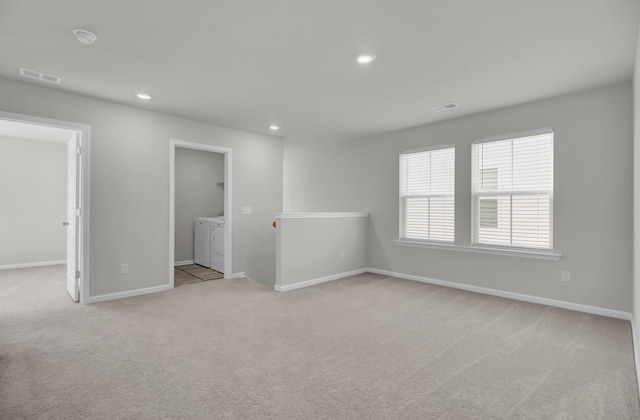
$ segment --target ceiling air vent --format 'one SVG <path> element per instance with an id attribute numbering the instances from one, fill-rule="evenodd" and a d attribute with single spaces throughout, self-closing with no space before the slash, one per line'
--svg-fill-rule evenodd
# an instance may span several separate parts
<path id="1" fill-rule="evenodd" d="M 452 109 L 459 107 L 459 105 L 455 103 L 449 103 L 437 106 L 436 106 L 430 109 L 435 112 L 439 112 Z"/>
<path id="2" fill-rule="evenodd" d="M 23 68 L 20 68 L 20 75 L 30 78 L 51 83 L 57 84 L 61 84 L 61 78 L 57 76 L 46 74 L 36 71 Z"/>

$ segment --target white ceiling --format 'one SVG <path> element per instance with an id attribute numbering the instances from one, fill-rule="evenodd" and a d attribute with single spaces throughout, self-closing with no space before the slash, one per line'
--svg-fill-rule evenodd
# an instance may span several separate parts
<path id="1" fill-rule="evenodd" d="M 3 0 L 0 4 L 0 76 L 37 84 L 45 83 L 19 77 L 19 66 L 63 77 L 59 89 L 269 135 L 268 126 L 274 122 L 283 128 L 278 135 L 293 139 L 323 140 L 348 138 L 414 126 L 616 82 L 631 80 L 640 18 L 640 1 L 634 0 L 175 0 Z M 91 47 L 76 42 L 72 29 L 85 27 L 99 37 Z M 377 59 L 371 66 L 356 65 L 354 58 L 361 51 L 375 52 Z M 457 102 L 461 108 L 436 114 L 429 108 L 448 102 Z M 133 95 L 143 90 L 152 96 L 150 103 L 142 103 Z"/>

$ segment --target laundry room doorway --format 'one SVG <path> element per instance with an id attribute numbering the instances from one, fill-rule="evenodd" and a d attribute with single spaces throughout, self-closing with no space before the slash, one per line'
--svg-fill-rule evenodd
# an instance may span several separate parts
<path id="1" fill-rule="evenodd" d="M 170 188 L 169 243 L 169 286 L 174 287 L 195 282 L 232 277 L 232 224 L 231 201 L 232 194 L 231 165 L 231 149 L 222 147 L 171 139 L 169 143 Z"/>

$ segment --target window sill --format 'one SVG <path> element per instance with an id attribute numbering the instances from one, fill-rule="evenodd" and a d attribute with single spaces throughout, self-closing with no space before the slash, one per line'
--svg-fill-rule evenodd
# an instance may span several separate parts
<path id="1" fill-rule="evenodd" d="M 394 240 L 394 243 L 399 246 L 416 247 L 463 252 L 509 256 L 536 259 L 555 261 L 559 261 L 563 255 L 555 253 L 543 251 L 511 249 L 495 248 L 483 246 L 462 246 L 458 245 L 404 240 Z"/>

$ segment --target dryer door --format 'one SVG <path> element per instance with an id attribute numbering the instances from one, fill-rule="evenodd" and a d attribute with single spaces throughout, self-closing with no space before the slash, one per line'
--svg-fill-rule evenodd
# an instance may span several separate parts
<path id="1" fill-rule="evenodd" d="M 212 229 L 212 253 L 217 254 L 224 255 L 224 225 L 220 226 L 214 226 Z"/>
<path id="2" fill-rule="evenodd" d="M 211 267 L 215 270 L 220 272 L 224 272 L 224 224 L 214 224 L 211 231 L 212 231 L 211 240 L 212 240 L 211 247 Z"/>
<path id="3" fill-rule="evenodd" d="M 196 220 L 194 230 L 194 263 L 207 267 L 210 267 L 209 226 L 208 222 L 200 220 Z"/>

